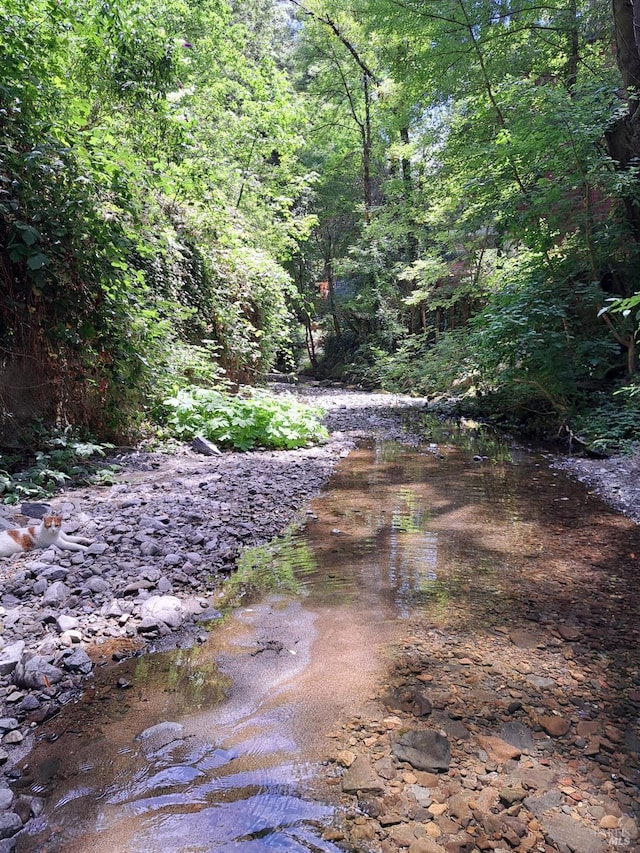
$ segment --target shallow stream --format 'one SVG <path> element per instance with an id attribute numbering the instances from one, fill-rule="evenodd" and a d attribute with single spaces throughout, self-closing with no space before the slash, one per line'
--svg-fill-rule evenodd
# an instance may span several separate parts
<path id="1" fill-rule="evenodd" d="M 211 851 L 339 851 L 326 831 L 342 806 L 339 772 L 330 760 L 341 721 L 350 715 L 381 713 L 373 706 L 409 625 L 478 633 L 506 621 L 589 616 L 585 588 L 599 600 L 598 620 L 603 637 L 625 615 L 609 569 L 626 556 L 628 523 L 607 510 L 581 486 L 550 469 L 548 459 L 509 446 L 479 429 L 430 424 L 432 444 L 414 448 L 387 441 L 361 447 L 340 464 L 326 491 L 314 501 L 302 530 L 275 543 L 273 559 L 257 559 L 256 572 L 277 573 L 282 586 L 239 609 L 214 628 L 207 641 L 193 648 L 132 658 L 97 676 L 82 701 L 36 732 L 40 742 L 26 760 L 21 783 L 25 792 L 45 798 L 45 809 L 20 837 L 16 850 L 76 853 L 207 853 Z"/>

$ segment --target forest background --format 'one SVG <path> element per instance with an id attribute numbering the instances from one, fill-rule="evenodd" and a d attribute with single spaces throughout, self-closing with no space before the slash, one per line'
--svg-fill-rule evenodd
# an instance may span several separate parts
<path id="1" fill-rule="evenodd" d="M 2 0 L 0 10 L 0 444 L 32 448 L 54 433 L 121 441 L 155 433 L 184 436 L 205 418 L 243 421 L 262 407 L 263 427 L 271 415 L 267 397 L 250 397 L 241 415 L 228 393 L 258 382 L 274 367 L 423 395 L 543 434 L 566 435 L 598 451 L 638 441 L 640 406 L 636 348 L 640 315 L 640 5 L 637 0 L 305 0 Z M 299 430 L 300 412 L 295 427 L 283 425 L 284 444 Z"/>

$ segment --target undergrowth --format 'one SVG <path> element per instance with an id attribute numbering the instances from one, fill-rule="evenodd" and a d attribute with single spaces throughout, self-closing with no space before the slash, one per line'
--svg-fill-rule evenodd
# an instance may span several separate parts
<path id="1" fill-rule="evenodd" d="M 328 433 L 320 421 L 320 411 L 302 403 L 288 395 L 274 395 L 261 390 L 243 388 L 239 394 L 234 396 L 212 389 L 193 388 L 180 390 L 172 397 L 165 399 L 166 415 L 161 431 L 161 437 L 188 440 L 200 436 L 222 446 L 244 451 L 257 447 L 280 449 L 293 449 L 324 441 L 328 438 Z"/>
<path id="2" fill-rule="evenodd" d="M 640 386 L 633 385 L 620 388 L 613 395 L 601 394 L 591 399 L 589 406 L 584 406 L 571 421 L 572 433 L 579 443 L 583 444 L 592 452 L 607 454 L 618 452 L 630 452 L 638 447 L 640 439 Z"/>
<path id="3" fill-rule="evenodd" d="M 71 438 L 62 433 L 44 438 L 41 447 L 29 461 L 22 454 L 0 453 L 0 499 L 6 504 L 15 504 L 20 502 L 51 497 L 55 492 L 66 485 L 110 485 L 119 466 L 106 462 L 106 452 L 112 445 Z"/>

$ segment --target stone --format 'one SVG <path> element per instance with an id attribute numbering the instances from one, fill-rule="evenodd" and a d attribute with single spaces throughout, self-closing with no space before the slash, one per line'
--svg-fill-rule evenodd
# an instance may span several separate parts
<path id="1" fill-rule="evenodd" d="M 14 671 L 18 663 L 22 658 L 25 648 L 25 641 L 19 640 L 3 648 L 0 652 L 0 675 L 7 675 Z"/>
<path id="2" fill-rule="evenodd" d="M 16 729 L 9 732 L 5 735 L 3 739 L 3 743 L 11 745 L 15 745 L 20 743 L 24 740 L 24 736 L 21 732 Z"/>
<path id="3" fill-rule="evenodd" d="M 487 736 L 477 735 L 477 741 L 491 759 L 500 765 L 509 760 L 519 758 L 522 753 L 521 749 L 496 736 Z"/>
<path id="4" fill-rule="evenodd" d="M 139 733 L 135 738 L 136 741 L 152 741 L 155 746 L 163 745 L 177 739 L 179 735 L 183 737 L 182 733 L 184 729 L 184 725 L 174 722 L 166 721 L 155 725 L 148 728 Z"/>
<path id="5" fill-rule="evenodd" d="M 623 815 L 619 820 L 619 829 L 624 839 L 631 841 L 637 841 L 640 836 L 640 832 L 636 822 L 633 818 L 628 815 Z"/>
<path id="6" fill-rule="evenodd" d="M 109 546 L 106 542 L 92 542 L 84 553 L 87 555 L 99 556 L 104 554 L 108 550 Z"/>
<path id="7" fill-rule="evenodd" d="M 33 657 L 21 660 L 16 667 L 13 674 L 13 683 L 18 687 L 26 689 L 42 688 L 58 683 L 62 680 L 63 676 L 62 670 L 52 665 L 43 657 L 35 654 Z"/>
<path id="8" fill-rule="evenodd" d="M 512 643 L 519 648 L 524 649 L 534 649 L 545 644 L 543 638 L 539 634 L 524 630 L 518 629 L 509 632 L 509 637 Z"/>
<path id="9" fill-rule="evenodd" d="M 20 512 L 28 518 L 33 519 L 40 519 L 45 515 L 51 511 L 51 505 L 49 504 L 38 502 L 30 502 L 26 501 L 21 504 Z"/>
<path id="10" fill-rule="evenodd" d="M 357 757 L 356 753 L 350 750 L 342 750 L 337 753 L 336 758 L 336 762 L 345 768 L 349 768 L 355 761 Z"/>
<path id="11" fill-rule="evenodd" d="M 56 623 L 61 633 L 73 630 L 77 628 L 79 624 L 79 620 L 75 617 L 70 616 L 62 614 L 56 618 Z"/>
<path id="12" fill-rule="evenodd" d="M 91 659 L 84 649 L 77 649 L 69 654 L 66 654 L 62 661 L 63 667 L 71 672 L 78 672 L 86 675 L 90 673 L 93 667 Z"/>
<path id="13" fill-rule="evenodd" d="M 412 842 L 409 846 L 408 853 L 446 853 L 447 850 L 430 838 L 420 838 Z"/>
<path id="14" fill-rule="evenodd" d="M 499 732 L 499 737 L 506 742 L 519 749 L 523 752 L 532 753 L 534 749 L 533 733 L 528 727 L 521 723 L 516 721 L 509 721 L 502 726 Z"/>
<path id="15" fill-rule="evenodd" d="M 537 817 L 540 818 L 545 813 L 562 805 L 563 799 L 559 791 L 552 790 L 545 793 L 539 796 L 533 796 L 527 797 L 524 801 L 524 806 Z"/>
<path id="16" fill-rule="evenodd" d="M 173 628 L 177 628 L 183 623 L 185 615 L 184 609 L 180 599 L 174 596 L 163 595 L 161 596 L 152 596 L 142 603 L 141 610 L 141 617 L 144 619 L 151 619 L 158 620 Z"/>
<path id="17" fill-rule="evenodd" d="M 342 778 L 342 790 L 347 793 L 354 793 L 359 792 L 366 793 L 383 792 L 384 786 L 380 778 L 375 771 L 368 757 L 359 755 L 345 772 Z"/>
<path id="18" fill-rule="evenodd" d="M 84 585 L 84 588 L 93 593 L 99 594 L 111 590 L 111 585 L 103 578 L 97 575 L 89 578 Z"/>
<path id="19" fill-rule="evenodd" d="M 539 818 L 544 830 L 545 834 L 552 844 L 558 847 L 563 845 L 576 853 L 604 853 L 608 846 L 595 832 L 568 815 L 564 814 L 551 814 L 543 813 Z"/>
<path id="20" fill-rule="evenodd" d="M 450 746 L 447 738 L 433 730 L 420 731 L 410 730 L 399 737 L 392 747 L 393 754 L 399 761 L 406 761 L 418 770 L 429 771 L 445 771 L 449 769 L 451 758 Z"/>
<path id="21" fill-rule="evenodd" d="M 197 435 L 192 441 L 191 446 L 194 451 L 206 456 L 222 455 L 220 449 L 214 444 L 207 439 Z"/>
<path id="22" fill-rule="evenodd" d="M 449 815 L 450 814 L 459 821 L 464 821 L 471 817 L 471 810 L 469 804 L 472 797 L 471 793 L 459 793 L 450 797 L 447 802 Z"/>
<path id="23" fill-rule="evenodd" d="M 562 639 L 566 641 L 575 641 L 581 638 L 582 632 L 579 628 L 562 624 L 558 626 L 557 630 Z"/>
<path id="24" fill-rule="evenodd" d="M 552 737 L 562 737 L 570 730 L 570 722 L 561 716 L 557 715 L 546 715 L 540 717 L 538 721 L 543 730 Z"/>
<path id="25" fill-rule="evenodd" d="M 0 811 L 6 811 L 10 808 L 14 798 L 14 793 L 10 788 L 6 787 L 0 786 Z"/>
<path id="26" fill-rule="evenodd" d="M 432 801 L 431 793 L 430 789 L 417 784 L 411 784 L 407 786 L 407 791 L 412 794 L 418 804 L 423 808 L 427 808 L 431 805 Z"/>
<path id="27" fill-rule="evenodd" d="M 519 787 L 505 787 L 500 790 L 499 795 L 500 800 L 508 807 L 512 806 L 515 803 L 523 801 L 527 795 L 527 793 L 524 788 L 517 786 Z"/>
<path id="28" fill-rule="evenodd" d="M 43 596 L 42 601 L 43 606 L 50 606 L 55 607 L 63 605 L 70 595 L 70 589 L 61 581 L 55 581 L 49 585 Z"/>
<path id="29" fill-rule="evenodd" d="M 0 812 L 0 839 L 9 839 L 22 829 L 23 824 L 18 814 L 8 811 Z"/>

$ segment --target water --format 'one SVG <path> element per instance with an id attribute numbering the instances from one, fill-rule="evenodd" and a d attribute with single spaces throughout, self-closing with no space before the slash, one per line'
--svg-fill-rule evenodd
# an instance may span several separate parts
<path id="1" fill-rule="evenodd" d="M 46 810 L 21 836 L 16 850 L 76 853 L 207 853 L 211 851 L 339 851 L 326 832 L 341 808 L 338 773 L 331 761 L 333 737 L 350 714 L 379 713 L 374 703 L 409 625 L 478 633 L 507 619 L 563 618 L 569 612 L 595 621 L 599 638 L 629 620 L 629 644 L 639 635 L 612 579 L 598 570 L 598 559 L 606 547 L 609 570 L 629 551 L 630 525 L 589 496 L 584 488 L 549 470 L 546 460 L 512 448 L 479 430 L 430 424 L 433 444 L 418 450 L 387 441 L 360 448 L 341 464 L 325 494 L 315 502 L 304 530 L 252 554 L 247 564 L 254 578 L 278 578 L 279 586 L 243 607 L 213 631 L 208 643 L 190 650 L 133 658 L 99 677 L 81 702 L 41 730 L 42 740 L 29 758 L 22 783 L 29 793 L 46 797 Z M 122 677 L 132 683 L 129 689 L 113 688 Z M 623 656 L 625 642 L 615 645 Z"/>

